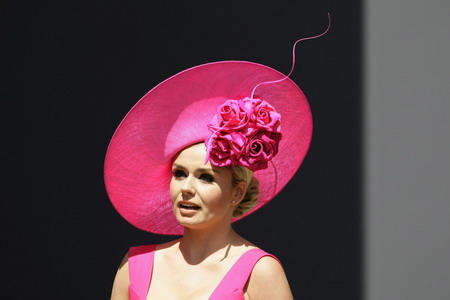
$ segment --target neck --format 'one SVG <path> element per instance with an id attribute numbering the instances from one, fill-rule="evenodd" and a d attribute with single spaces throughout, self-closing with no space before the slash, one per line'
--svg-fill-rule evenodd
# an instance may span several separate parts
<path id="1" fill-rule="evenodd" d="M 186 228 L 183 236 L 180 241 L 179 248 L 186 260 L 192 262 L 193 264 L 201 262 L 210 256 L 223 250 L 219 255 L 227 255 L 229 249 L 228 248 L 231 244 L 237 235 L 229 223 L 228 226 L 221 226 L 217 228 L 197 229 Z"/>

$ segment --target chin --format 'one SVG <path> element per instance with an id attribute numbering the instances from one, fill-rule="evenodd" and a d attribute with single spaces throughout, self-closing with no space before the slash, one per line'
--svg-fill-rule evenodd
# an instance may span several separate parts
<path id="1" fill-rule="evenodd" d="M 204 222 L 198 222 L 187 220 L 186 221 L 183 217 L 180 221 L 180 219 L 177 219 L 178 223 L 186 229 L 190 229 L 195 230 L 203 229 L 208 227 L 208 224 Z"/>
<path id="2" fill-rule="evenodd" d="M 208 223 L 208 220 L 203 219 L 196 216 L 195 217 L 189 216 L 187 216 L 177 215 L 176 218 L 179 224 L 183 226 L 195 226 Z"/>
<path id="3" fill-rule="evenodd" d="M 198 230 L 210 228 L 214 228 L 222 226 L 226 226 L 230 224 L 232 220 L 226 220 L 223 218 L 216 217 L 207 219 L 201 219 L 194 217 L 195 218 L 177 215 L 176 218 L 179 224 L 187 229 Z"/>

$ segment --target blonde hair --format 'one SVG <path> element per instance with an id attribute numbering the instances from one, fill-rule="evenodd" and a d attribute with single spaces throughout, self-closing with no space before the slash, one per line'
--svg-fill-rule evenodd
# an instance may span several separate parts
<path id="1" fill-rule="evenodd" d="M 259 194 L 259 183 L 257 179 L 253 176 L 253 172 L 247 168 L 243 166 L 231 166 L 232 176 L 232 185 L 237 186 L 240 182 L 244 181 L 247 183 L 247 187 L 245 195 L 241 202 L 236 206 L 233 212 L 233 217 L 236 218 L 241 216 L 247 212 L 251 211 L 257 203 Z"/>

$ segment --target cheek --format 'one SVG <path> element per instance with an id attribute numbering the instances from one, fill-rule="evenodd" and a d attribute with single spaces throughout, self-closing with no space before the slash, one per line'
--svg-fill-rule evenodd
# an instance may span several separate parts
<path id="1" fill-rule="evenodd" d="M 229 198 L 228 200 L 227 194 L 222 191 L 221 189 L 215 188 L 213 189 L 208 189 L 203 191 L 202 197 L 205 202 L 207 202 L 208 206 L 212 209 L 216 207 L 221 207 L 228 206 Z"/>
<path id="2" fill-rule="evenodd" d="M 171 179 L 169 187 L 170 197 L 172 202 L 174 202 L 176 199 L 178 193 L 177 192 L 177 182 L 172 179 Z"/>
<path id="3" fill-rule="evenodd" d="M 222 201 L 222 194 L 219 192 L 215 190 L 206 190 L 208 191 L 204 191 L 203 194 L 202 198 L 206 201 L 211 205 L 217 205 L 221 203 Z"/>

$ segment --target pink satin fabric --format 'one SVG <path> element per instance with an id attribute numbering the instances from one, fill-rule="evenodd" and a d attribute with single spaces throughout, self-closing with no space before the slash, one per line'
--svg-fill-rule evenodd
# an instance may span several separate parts
<path id="1" fill-rule="evenodd" d="M 244 300 L 244 288 L 256 263 L 264 256 L 270 256 L 276 259 L 273 255 L 267 253 L 260 249 L 255 248 L 247 251 L 241 256 L 226 274 L 209 298 L 211 300 Z M 150 286 L 153 266 L 154 256 L 156 245 L 147 245 L 143 246 L 130 248 L 128 256 L 128 260 L 130 280 L 129 292 L 130 300 L 145 300 Z"/>

